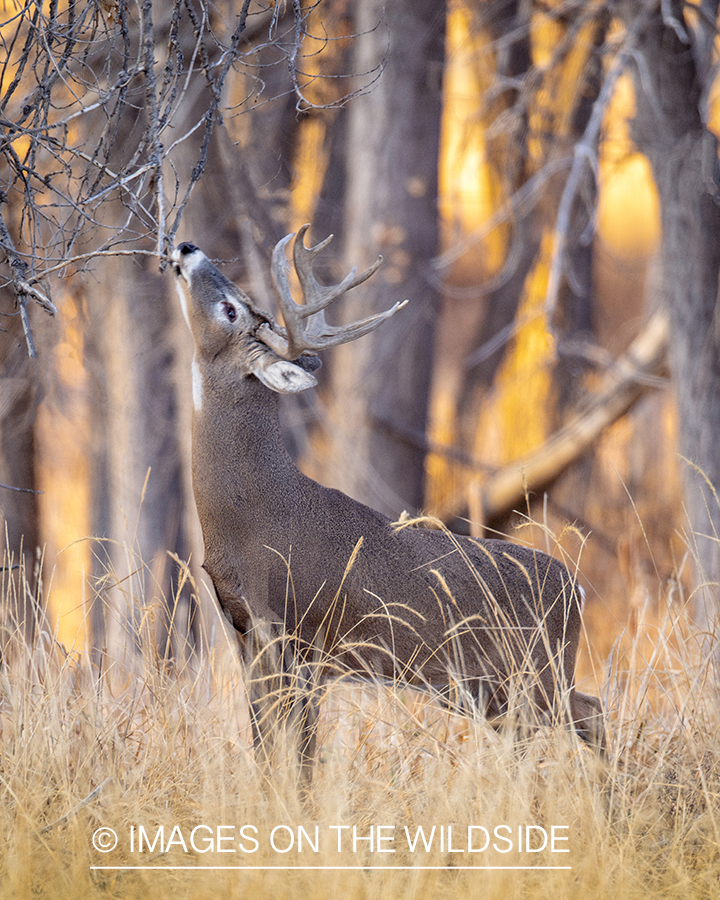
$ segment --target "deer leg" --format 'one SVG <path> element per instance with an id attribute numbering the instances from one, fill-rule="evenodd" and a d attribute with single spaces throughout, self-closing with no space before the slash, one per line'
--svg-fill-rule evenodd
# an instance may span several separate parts
<path id="1" fill-rule="evenodd" d="M 602 757 L 606 757 L 606 742 L 603 721 L 602 706 L 599 699 L 589 695 L 581 693 L 573 688 L 570 695 L 570 712 L 574 729 L 582 739 Z"/>
<path id="2" fill-rule="evenodd" d="M 283 667 L 285 702 L 286 711 L 283 716 L 294 739 L 297 743 L 300 766 L 300 775 L 302 786 L 308 786 L 311 780 L 316 758 L 318 708 L 315 669 L 303 656 L 293 641 L 287 640 L 283 657 Z"/>
<path id="3" fill-rule="evenodd" d="M 253 744 L 257 760 L 267 767 L 272 766 L 277 746 L 277 734 L 282 683 L 278 638 L 272 625 L 268 621 L 255 619 L 245 633 L 243 643 L 243 654 L 246 667 L 246 680 L 253 737 Z"/>
<path id="4" fill-rule="evenodd" d="M 294 639 L 281 628 L 263 620 L 255 620 L 245 636 L 245 649 L 250 710 L 255 754 L 267 768 L 277 768 L 279 764 L 287 763 L 287 752 L 293 752 L 287 741 L 295 745 L 299 759 L 301 784 L 306 785 L 311 781 L 316 751 L 316 731 L 318 715 L 314 669 L 303 657 Z"/>

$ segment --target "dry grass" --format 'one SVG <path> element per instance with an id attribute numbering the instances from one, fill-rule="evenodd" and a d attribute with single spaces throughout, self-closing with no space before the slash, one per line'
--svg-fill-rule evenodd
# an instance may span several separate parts
<path id="1" fill-rule="evenodd" d="M 634 641 L 619 648 L 604 686 L 611 750 L 607 766 L 564 728 L 540 727 L 521 751 L 509 735 L 495 732 L 484 723 L 451 715 L 409 689 L 339 684 L 325 689 L 320 726 L 321 753 L 309 800 L 302 800 L 291 755 L 269 775 L 256 766 L 250 746 L 242 670 L 231 646 L 221 642 L 208 657 L 169 667 L 146 640 L 133 668 L 106 665 L 100 679 L 85 657 L 71 657 L 45 632 L 28 649 L 16 634 L 7 642 L 0 679 L 0 898 L 269 897 L 356 898 L 497 897 L 577 898 L 706 897 L 720 892 L 720 716 L 708 663 L 671 613 L 657 628 L 637 629 Z M 518 850 L 518 829 L 534 825 L 533 841 L 556 826 L 556 852 Z M 113 828 L 119 843 L 108 853 L 92 846 L 99 828 Z M 223 825 L 227 852 L 207 849 Z M 428 839 L 435 825 L 431 850 L 415 839 L 420 825 Z M 140 826 L 156 846 L 139 848 Z"/>

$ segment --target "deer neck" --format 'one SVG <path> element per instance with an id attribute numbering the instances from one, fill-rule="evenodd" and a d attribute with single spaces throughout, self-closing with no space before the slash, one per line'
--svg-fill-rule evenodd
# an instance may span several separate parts
<path id="1" fill-rule="evenodd" d="M 259 533 L 258 525 L 265 517 L 272 519 L 298 491 L 302 477 L 284 446 L 279 421 L 279 398 L 253 377 L 228 377 L 227 372 L 213 370 L 213 366 L 194 363 L 193 372 L 194 391 L 193 438 L 193 483 L 197 506 L 203 528 L 220 514 L 221 528 L 249 528 Z"/>

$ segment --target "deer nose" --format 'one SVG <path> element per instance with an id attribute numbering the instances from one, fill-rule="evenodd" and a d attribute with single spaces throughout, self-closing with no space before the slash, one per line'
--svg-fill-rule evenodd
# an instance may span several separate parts
<path id="1" fill-rule="evenodd" d="M 187 255 L 193 252 L 198 249 L 194 244 L 187 242 L 183 242 L 178 246 L 178 250 L 181 255 Z"/>

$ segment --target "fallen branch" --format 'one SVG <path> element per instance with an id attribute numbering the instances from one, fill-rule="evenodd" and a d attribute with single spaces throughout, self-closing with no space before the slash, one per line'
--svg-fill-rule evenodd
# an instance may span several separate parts
<path id="1" fill-rule="evenodd" d="M 523 502 L 526 494 L 540 490 L 552 482 L 596 441 L 605 429 L 626 414 L 652 384 L 651 378 L 665 375 L 669 329 L 667 317 L 663 311 L 655 314 L 606 376 L 598 393 L 587 408 L 549 438 L 540 448 L 484 480 L 478 479 L 471 484 L 469 491 L 470 519 L 482 525 L 514 509 Z"/>

